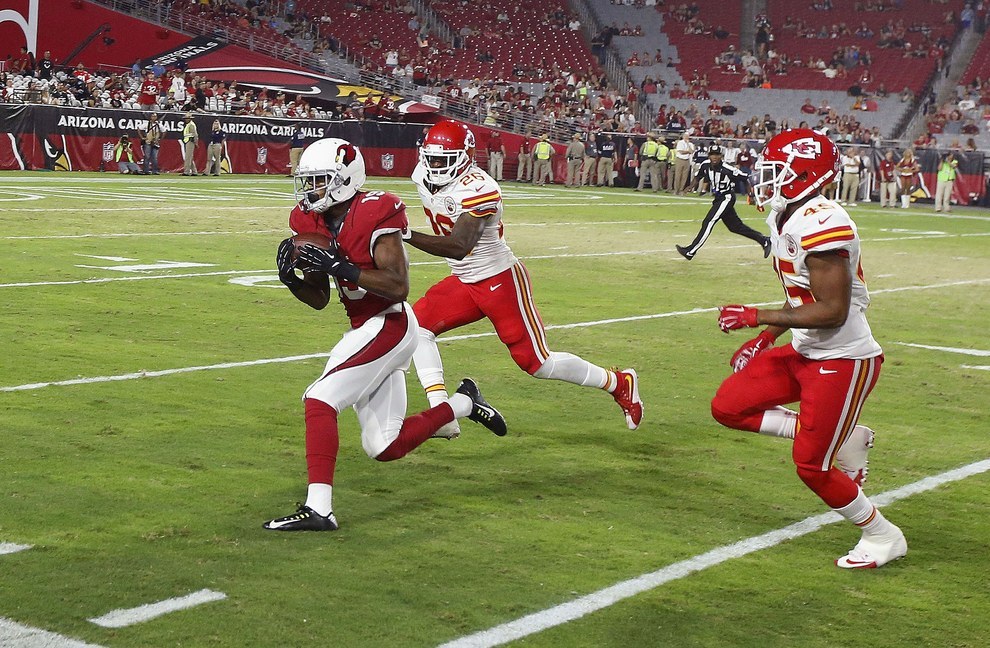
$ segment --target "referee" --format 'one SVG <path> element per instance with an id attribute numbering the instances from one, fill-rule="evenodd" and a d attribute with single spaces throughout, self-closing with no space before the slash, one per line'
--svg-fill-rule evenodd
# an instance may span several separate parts
<path id="1" fill-rule="evenodd" d="M 683 247 L 679 245 L 675 246 L 678 253 L 690 261 L 704 244 L 710 235 L 714 226 L 719 220 L 723 220 L 726 226 L 731 232 L 748 238 L 756 242 L 762 247 L 765 259 L 770 253 L 770 239 L 743 223 L 734 209 L 736 198 L 734 190 L 737 180 L 748 180 L 748 176 L 732 166 L 722 162 L 723 151 L 719 146 L 713 144 L 707 149 L 708 160 L 702 163 L 694 181 L 707 180 L 714 199 L 711 208 L 704 219 L 700 231 L 689 246 Z"/>

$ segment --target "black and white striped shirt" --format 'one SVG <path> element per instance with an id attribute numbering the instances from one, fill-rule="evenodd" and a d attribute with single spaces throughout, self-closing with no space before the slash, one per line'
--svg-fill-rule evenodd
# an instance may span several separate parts
<path id="1" fill-rule="evenodd" d="M 713 166 L 709 160 L 702 163 L 697 174 L 696 181 L 703 179 L 707 180 L 710 186 L 710 192 L 718 194 L 733 194 L 736 186 L 736 180 L 748 180 L 748 175 L 731 165 L 724 162 L 717 166 Z"/>

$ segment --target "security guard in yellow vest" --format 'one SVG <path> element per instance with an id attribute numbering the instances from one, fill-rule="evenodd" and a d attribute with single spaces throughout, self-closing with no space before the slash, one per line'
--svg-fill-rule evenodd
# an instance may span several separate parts
<path id="1" fill-rule="evenodd" d="M 551 160 L 555 152 L 552 145 L 549 142 L 549 135 L 545 134 L 540 137 L 540 141 L 534 146 L 534 155 L 535 159 L 533 181 L 534 184 L 544 185 L 547 179 L 552 185 L 553 181 L 553 176 Z"/>
<path id="2" fill-rule="evenodd" d="M 660 184 L 657 174 L 657 167 L 658 163 L 657 158 L 659 147 L 656 134 L 652 132 L 647 135 L 647 140 L 640 149 L 640 177 L 638 186 L 635 191 L 642 191 L 647 177 L 649 176 L 652 189 L 654 193 L 659 192 Z"/>

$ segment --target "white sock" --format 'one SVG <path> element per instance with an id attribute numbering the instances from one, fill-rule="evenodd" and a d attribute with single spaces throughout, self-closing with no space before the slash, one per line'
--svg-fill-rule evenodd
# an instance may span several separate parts
<path id="1" fill-rule="evenodd" d="M 592 364 L 576 355 L 564 352 L 551 352 L 549 357 L 533 375 L 538 378 L 559 380 L 588 387 L 605 388 L 609 382 L 609 373 L 603 368 Z"/>
<path id="2" fill-rule="evenodd" d="M 308 485 L 308 491 L 305 505 L 312 509 L 317 513 L 323 516 L 328 516 L 332 511 L 332 485 L 321 483 L 312 483 Z"/>
<path id="3" fill-rule="evenodd" d="M 454 413 L 455 419 L 463 418 L 469 415 L 473 408 L 473 400 L 465 394 L 454 393 L 447 401 Z"/>
<path id="4" fill-rule="evenodd" d="M 419 332 L 419 340 L 413 355 L 413 359 L 418 377 L 430 403 L 431 407 L 447 400 L 447 394 L 445 386 L 442 362 L 435 336 L 431 331 L 421 328 Z"/>
<path id="5" fill-rule="evenodd" d="M 777 407 L 765 412 L 761 424 L 759 433 L 765 435 L 791 439 L 795 438 L 798 416 L 796 412 L 783 407 Z"/>
<path id="6" fill-rule="evenodd" d="M 861 528 L 864 535 L 875 536 L 882 536 L 893 530 L 893 526 L 873 504 L 860 488 L 856 497 L 852 502 L 844 507 L 834 510 L 848 520 Z"/>
<path id="7" fill-rule="evenodd" d="M 441 389 L 437 388 L 426 392 L 427 399 L 431 408 L 449 400 L 449 396 L 445 388 Z"/>
<path id="8" fill-rule="evenodd" d="M 910 196 L 907 194 L 902 194 L 901 198 L 902 208 L 908 208 L 910 204 Z"/>

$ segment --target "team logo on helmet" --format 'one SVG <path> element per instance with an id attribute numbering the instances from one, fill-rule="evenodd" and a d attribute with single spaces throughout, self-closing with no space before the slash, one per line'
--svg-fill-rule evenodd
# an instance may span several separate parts
<path id="1" fill-rule="evenodd" d="M 356 158 L 356 152 L 353 146 L 349 144 L 344 144 L 338 147 L 336 162 L 339 164 L 350 165 Z"/>
<path id="2" fill-rule="evenodd" d="M 798 139 L 783 146 L 780 150 L 785 154 L 804 159 L 814 159 L 822 153 L 821 143 L 813 138 L 807 137 Z"/>
<path id="3" fill-rule="evenodd" d="M 475 137 L 473 133 L 469 128 L 465 128 L 466 133 L 465 134 L 465 148 L 471 149 L 475 147 Z"/>

